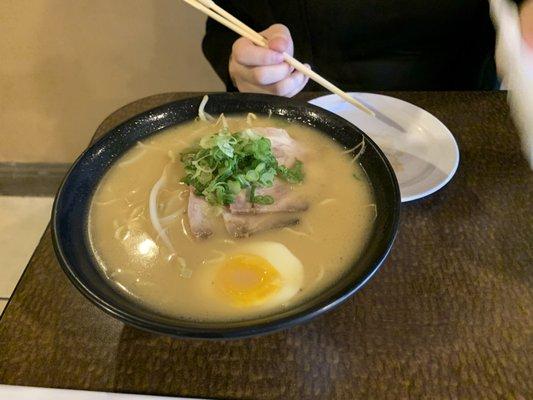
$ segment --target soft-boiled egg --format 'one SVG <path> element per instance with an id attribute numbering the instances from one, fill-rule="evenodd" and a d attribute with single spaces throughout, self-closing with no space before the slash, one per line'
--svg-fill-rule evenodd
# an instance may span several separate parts
<path id="1" fill-rule="evenodd" d="M 271 308 L 283 304 L 293 297 L 301 288 L 303 280 L 303 267 L 301 263 L 287 247 L 280 243 L 262 241 L 247 244 L 240 246 L 217 262 L 208 263 L 204 288 L 205 294 L 211 297 L 215 296 L 219 301 L 223 301 L 234 307 L 250 307 Z"/>

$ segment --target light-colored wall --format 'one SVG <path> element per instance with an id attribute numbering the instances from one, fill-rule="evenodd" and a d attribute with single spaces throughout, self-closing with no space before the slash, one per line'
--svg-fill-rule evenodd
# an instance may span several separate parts
<path id="1" fill-rule="evenodd" d="M 202 56 L 201 46 L 205 17 L 177 0 L 0 0 L 0 161 L 37 162 L 70 162 L 83 150 L 101 120 L 117 108 L 136 99 L 159 92 L 182 91 L 223 90 L 223 86 Z"/>

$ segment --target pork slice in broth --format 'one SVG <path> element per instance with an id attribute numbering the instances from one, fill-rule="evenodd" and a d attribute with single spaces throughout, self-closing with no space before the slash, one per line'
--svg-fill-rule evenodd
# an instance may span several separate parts
<path id="1" fill-rule="evenodd" d="M 290 214 L 307 210 L 310 204 L 293 190 L 290 184 L 276 178 L 272 187 L 264 188 L 256 188 L 255 196 L 270 196 L 274 199 L 274 203 L 269 205 L 253 204 L 249 201 L 249 189 L 243 189 L 232 204 L 223 212 L 223 219 L 228 233 L 234 237 L 246 237 L 257 232 L 294 225 L 299 222 L 299 217 Z M 291 167 L 297 159 L 301 160 L 304 156 L 305 150 L 283 129 L 270 127 L 264 128 L 254 128 L 254 132 L 270 140 L 273 153 L 279 165 Z M 202 197 L 196 196 L 191 188 L 189 200 L 188 215 L 192 233 L 196 238 L 207 238 L 213 234 L 214 210 Z"/>
<path id="2" fill-rule="evenodd" d="M 255 192 L 256 196 L 270 196 L 274 199 L 274 203 L 266 205 L 258 204 L 253 204 L 248 201 L 249 193 L 248 189 L 243 190 L 237 197 L 234 203 L 230 205 L 230 211 L 234 214 L 258 214 L 284 212 L 300 212 L 308 209 L 309 203 L 299 194 L 292 189 L 291 185 L 276 178 L 272 187 L 262 188 L 257 188 Z"/>
<path id="3" fill-rule="evenodd" d="M 299 223 L 299 216 L 294 214 L 286 213 L 270 214 L 252 215 L 254 214 L 238 215 L 225 211 L 223 215 L 224 222 L 227 230 L 230 235 L 236 238 L 240 238 L 247 237 L 255 233 L 276 228 L 281 228 L 297 224 Z"/>
<path id="4" fill-rule="evenodd" d="M 257 134 L 269 139 L 271 143 L 272 152 L 279 164 L 290 168 L 294 163 L 296 159 L 302 159 L 304 155 L 304 149 L 283 129 L 271 127 L 262 128 L 261 126 L 253 129 Z"/>
<path id="5" fill-rule="evenodd" d="M 253 204 L 248 201 L 249 197 L 249 192 L 247 189 L 243 189 L 235 198 L 234 203 L 230 204 L 229 209 L 231 213 L 236 214 L 245 214 L 254 212 L 253 208 Z"/>
<path id="6" fill-rule="evenodd" d="M 194 188 L 191 187 L 189 192 L 188 211 L 188 218 L 191 231 L 196 238 L 206 238 L 212 235 L 213 233 L 214 214 L 212 208 L 202 197 L 198 196 L 194 193 Z"/>
<path id="7" fill-rule="evenodd" d="M 303 199 L 297 194 L 293 192 L 290 185 L 276 178 L 273 186 L 266 188 L 257 188 L 255 194 L 258 196 L 272 196 L 275 203 L 268 205 L 253 204 L 248 201 L 249 197 L 249 189 L 244 189 L 236 198 L 234 203 L 230 205 L 230 211 L 234 214 L 256 214 L 278 212 L 298 212 L 307 210 L 308 206 L 308 202 Z M 301 160 L 304 156 L 304 149 L 283 129 L 271 127 L 259 127 L 254 129 L 254 132 L 270 140 L 272 151 L 279 165 L 283 165 L 287 167 L 291 167 L 297 158 Z"/>

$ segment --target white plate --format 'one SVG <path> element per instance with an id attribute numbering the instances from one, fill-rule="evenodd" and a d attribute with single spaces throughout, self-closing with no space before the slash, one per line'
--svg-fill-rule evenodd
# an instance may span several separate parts
<path id="1" fill-rule="evenodd" d="M 57 389 L 34 387 L 4 385 L 0 384 L 0 399 L 19 400 L 202 400 L 200 399 L 187 398 L 141 395 L 117 393 L 100 392 L 80 390 Z"/>
<path id="2" fill-rule="evenodd" d="M 391 164 L 396 174 L 400 188 L 402 202 L 412 201 L 429 195 L 437 191 L 450 181 L 457 169 L 459 161 L 459 150 L 454 137 L 444 124 L 431 114 L 424 110 L 412 104 L 389 96 L 367 93 L 348 93 L 353 97 L 373 110 L 376 114 L 375 118 L 355 108 L 336 95 L 329 95 L 316 98 L 308 102 L 334 113 L 344 118 L 355 125 L 367 134 L 384 152 Z"/>

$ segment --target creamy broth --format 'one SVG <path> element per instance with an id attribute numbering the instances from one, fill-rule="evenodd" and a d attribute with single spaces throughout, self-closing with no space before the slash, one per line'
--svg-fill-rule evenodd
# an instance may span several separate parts
<path id="1" fill-rule="evenodd" d="M 226 119 L 232 132 L 252 127 L 279 127 L 284 129 L 299 143 L 306 148 L 307 154 L 304 164 L 305 180 L 293 188 L 309 201 L 309 210 L 299 213 L 300 221 L 298 225 L 256 233 L 247 238 L 233 238 L 227 232 L 221 218 L 217 220 L 213 235 L 206 239 L 192 238 L 187 215 L 188 187 L 179 181 L 185 174 L 179 154 L 205 136 L 215 133 L 218 128 L 212 123 L 196 121 L 170 128 L 137 144 L 115 163 L 103 178 L 92 200 L 88 228 L 89 238 L 103 273 L 117 288 L 144 305 L 162 314 L 192 319 L 213 321 L 245 319 L 278 311 L 295 305 L 339 279 L 359 256 L 365 245 L 377 212 L 373 199 L 371 188 L 361 167 L 353 159 L 354 153 L 346 152 L 332 140 L 309 127 L 272 118 L 260 117 L 251 121 L 244 116 L 234 116 Z M 265 303 L 243 306 L 226 301 L 213 285 L 213 269 L 233 254 L 241 254 L 240 248 L 245 249 L 244 253 L 268 253 L 271 265 L 301 263 L 303 276 L 295 295 L 280 304 Z M 149 216 L 150 191 L 159 180 L 161 186 L 157 198 L 157 215 L 168 241 L 156 232 Z M 294 257 L 279 250 L 284 246 Z M 278 248 L 270 242 L 283 244 Z"/>

